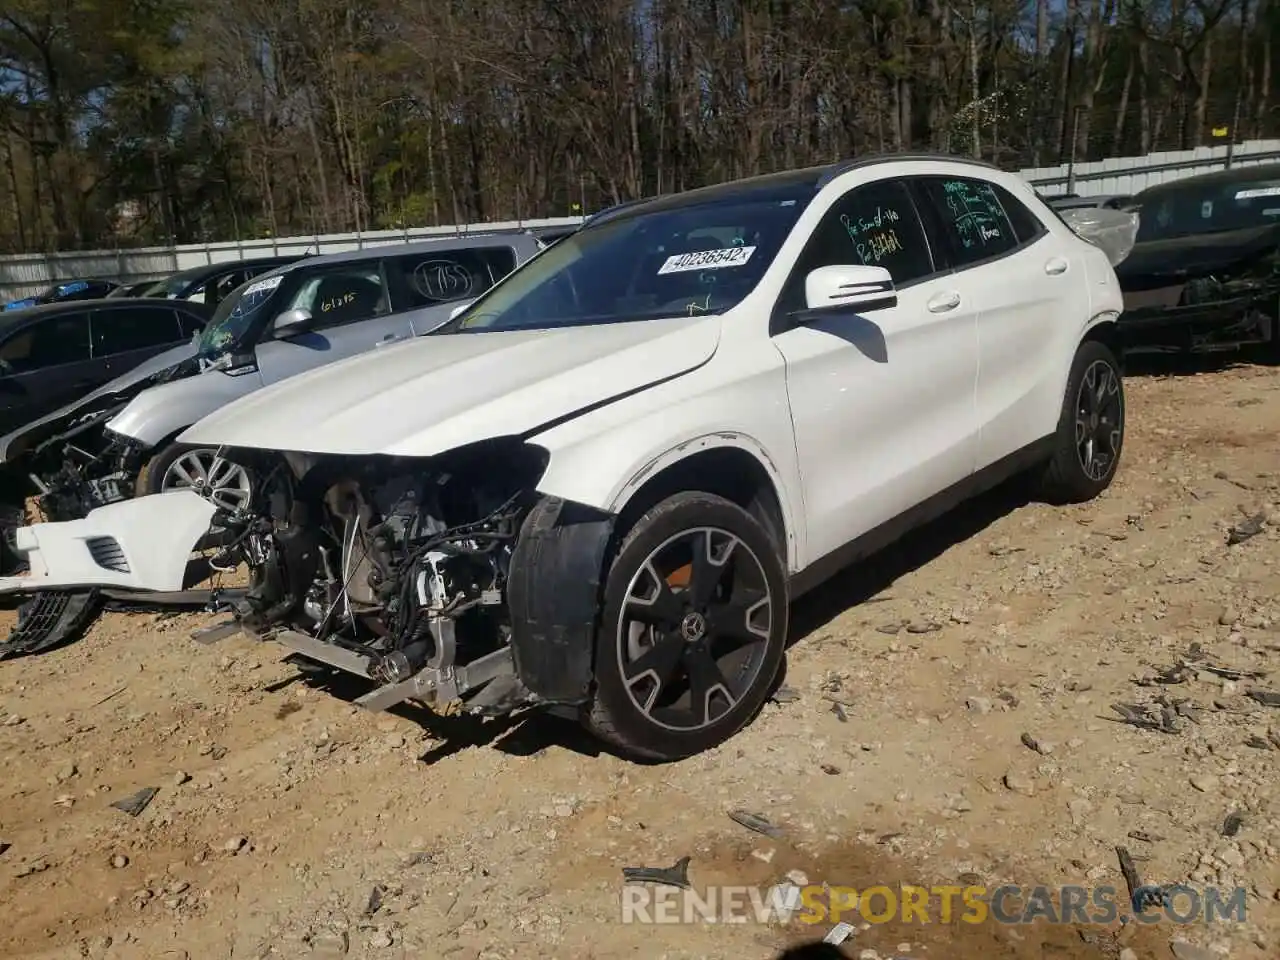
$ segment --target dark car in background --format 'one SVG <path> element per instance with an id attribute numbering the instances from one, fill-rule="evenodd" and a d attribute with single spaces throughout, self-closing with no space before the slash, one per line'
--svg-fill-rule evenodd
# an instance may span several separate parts
<path id="1" fill-rule="evenodd" d="M 1126 351 L 1203 352 L 1265 344 L 1275 360 L 1280 361 L 1280 163 L 1231 169 L 1187 178 L 1147 188 L 1132 199 L 1141 216 L 1135 244 L 1127 257 L 1115 267 L 1125 298 L 1125 309 L 1118 326 Z"/>
<path id="2" fill-rule="evenodd" d="M 136 297 L 143 296 L 146 291 L 158 282 L 155 278 L 144 281 L 122 285 L 113 290 L 107 294 L 107 298 Z"/>
<path id="3" fill-rule="evenodd" d="M 0 310 L 5 312 L 29 308 L 37 305 L 105 298 L 119 286 L 115 282 L 101 279 L 81 279 L 56 284 L 34 296 L 12 301 L 5 304 Z"/>
<path id="4" fill-rule="evenodd" d="M 203 265 L 181 271 L 149 285 L 142 295 L 148 297 L 199 302 L 214 308 L 230 293 L 249 280 L 258 275 L 301 259 L 301 255 L 258 258 Z"/>
<path id="5" fill-rule="evenodd" d="M 104 299 L 96 303 L 76 302 L 36 306 L 0 315 L 0 434 L 6 433 L 88 393 L 169 347 L 189 341 L 203 328 L 213 310 L 202 304 L 132 299 Z"/>

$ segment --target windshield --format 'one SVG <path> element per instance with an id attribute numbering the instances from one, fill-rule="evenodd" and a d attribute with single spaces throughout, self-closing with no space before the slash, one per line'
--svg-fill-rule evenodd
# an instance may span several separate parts
<path id="1" fill-rule="evenodd" d="M 198 346 L 198 353 L 202 358 L 213 359 L 240 340 L 249 330 L 279 287 L 285 277 L 282 273 L 254 281 L 227 296 L 218 306 L 212 318 L 201 334 Z"/>
<path id="2" fill-rule="evenodd" d="M 505 279 L 439 332 L 489 331 L 548 328 L 720 313 L 736 305 L 756 286 L 808 202 L 812 190 L 765 198 L 724 200 L 641 213 L 587 227 L 551 245 Z"/>
<path id="3" fill-rule="evenodd" d="M 1137 199 L 1140 204 L 1140 225 L 1136 241 L 1141 242 L 1245 229 L 1280 223 L 1280 179 L 1266 181 L 1240 182 L 1187 187 L 1166 192 L 1151 200 Z"/>
<path id="4" fill-rule="evenodd" d="M 143 295 L 147 297 L 174 299 L 179 298 L 189 285 L 189 280 L 180 274 L 157 282 L 146 288 Z"/>

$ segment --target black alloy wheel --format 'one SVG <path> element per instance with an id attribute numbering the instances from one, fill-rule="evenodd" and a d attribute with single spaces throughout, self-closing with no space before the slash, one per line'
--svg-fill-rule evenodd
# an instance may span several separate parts
<path id="1" fill-rule="evenodd" d="M 1077 393 L 1075 428 L 1076 447 L 1081 469 L 1088 478 L 1095 482 L 1101 481 L 1111 473 L 1118 459 L 1122 443 L 1124 407 L 1120 377 L 1113 365 L 1103 358 L 1090 362 L 1082 376 Z"/>
<path id="2" fill-rule="evenodd" d="M 1048 502 L 1061 504 L 1078 503 L 1093 499 L 1109 487 L 1116 474 L 1123 449 L 1126 412 L 1122 369 L 1114 353 L 1103 342 L 1085 341 L 1079 346 L 1071 367 L 1051 456 L 1039 479 L 1039 495 Z"/>
<path id="3" fill-rule="evenodd" d="M 781 663 L 787 623 L 785 569 L 771 538 L 755 518 L 728 500 L 702 493 L 681 493 L 663 501 L 643 516 L 628 534 L 609 573 L 597 646 L 597 697 L 587 721 L 592 730 L 627 753 L 651 759 L 678 759 L 720 744 L 746 725 L 764 703 Z"/>

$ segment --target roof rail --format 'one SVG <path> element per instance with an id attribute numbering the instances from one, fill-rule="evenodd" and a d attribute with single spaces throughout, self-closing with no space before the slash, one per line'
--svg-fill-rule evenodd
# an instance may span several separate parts
<path id="1" fill-rule="evenodd" d="M 889 162 L 913 162 L 938 161 L 964 164 L 991 170 L 1001 170 L 997 165 L 978 159 L 942 153 L 904 151 L 896 153 L 873 154 L 845 161 L 838 161 L 830 166 L 827 172 L 818 181 L 816 188 L 820 189 L 837 177 L 853 170 Z"/>

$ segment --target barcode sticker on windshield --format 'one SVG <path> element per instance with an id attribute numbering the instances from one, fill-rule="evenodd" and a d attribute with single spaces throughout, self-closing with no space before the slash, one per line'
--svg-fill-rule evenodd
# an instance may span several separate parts
<path id="1" fill-rule="evenodd" d="M 283 279 L 283 274 L 280 274 L 260 280 L 250 285 L 241 296 L 246 297 L 267 290 L 272 290 L 279 286 Z"/>
<path id="2" fill-rule="evenodd" d="M 1238 191 L 1233 197 L 1238 200 L 1251 199 L 1275 196 L 1280 196 L 1280 185 L 1278 185 Z"/>
<path id="3" fill-rule="evenodd" d="M 702 270 L 741 266 L 748 262 L 755 250 L 756 246 L 741 246 L 685 253 L 673 255 L 666 260 L 658 271 L 658 275 L 697 270 Z"/>

